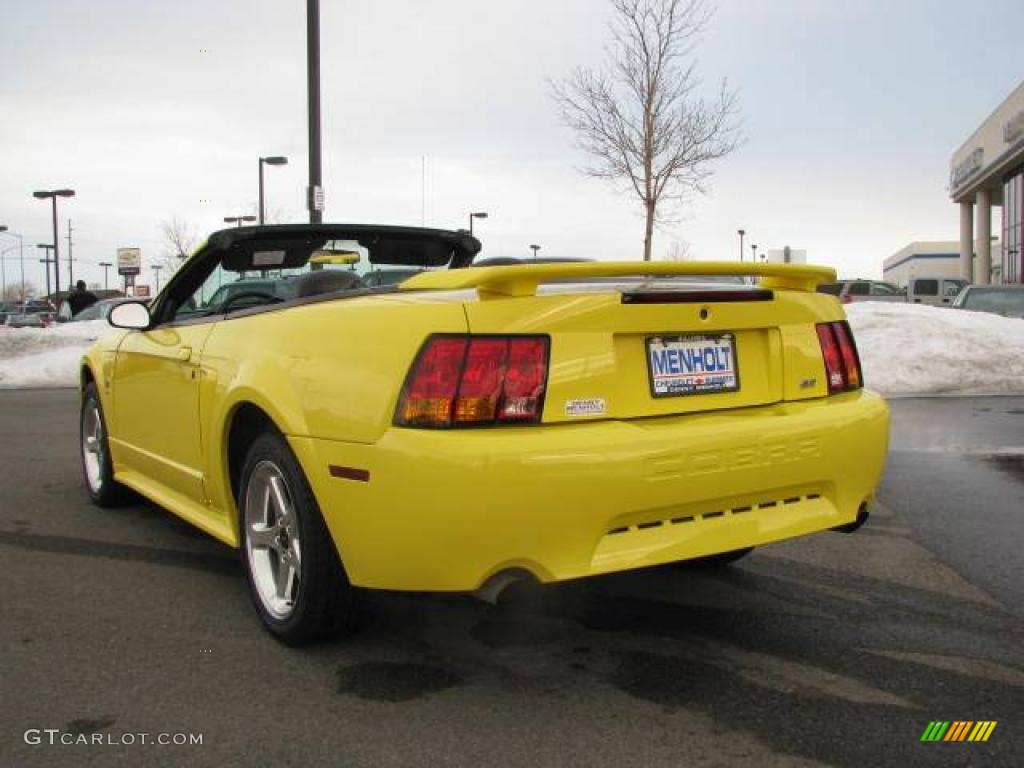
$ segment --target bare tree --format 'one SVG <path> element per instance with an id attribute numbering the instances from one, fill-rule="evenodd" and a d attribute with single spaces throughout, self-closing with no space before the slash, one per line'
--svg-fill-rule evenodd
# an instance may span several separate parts
<path id="1" fill-rule="evenodd" d="M 198 238 L 194 230 L 186 221 L 176 216 L 161 222 L 161 230 L 163 238 L 163 253 L 164 267 L 172 274 L 190 254 L 197 245 Z"/>
<path id="2" fill-rule="evenodd" d="M 26 296 L 35 294 L 35 285 L 27 280 L 24 285 L 24 292 L 21 282 L 9 283 L 6 287 L 1 300 L 5 302 L 15 303 L 24 302 Z"/>
<path id="3" fill-rule="evenodd" d="M 737 96 L 723 80 L 715 99 L 707 100 L 696 95 L 699 84 L 693 53 L 712 13 L 705 0 L 610 0 L 613 8 L 612 37 L 606 49 L 608 60 L 603 70 L 579 67 L 565 80 L 551 85 L 563 122 L 575 131 L 578 146 L 592 157 L 592 164 L 583 170 L 587 175 L 623 183 L 639 197 L 645 212 L 644 260 L 651 260 L 654 224 L 667 219 L 658 205 L 665 199 L 681 200 L 688 192 L 703 193 L 714 163 L 738 147 Z"/>

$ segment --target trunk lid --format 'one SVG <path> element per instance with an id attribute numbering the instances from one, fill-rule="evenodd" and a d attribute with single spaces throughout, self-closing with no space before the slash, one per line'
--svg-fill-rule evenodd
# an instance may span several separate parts
<path id="1" fill-rule="evenodd" d="M 543 422 L 554 423 L 606 418 L 631 419 L 740 408 L 827 395 L 827 385 L 814 323 L 843 318 L 836 299 L 812 292 L 817 280 L 827 280 L 831 270 L 776 265 L 700 264 L 621 265 L 597 263 L 480 268 L 430 274 L 432 280 L 449 277 L 436 288 L 477 288 L 477 297 L 464 303 L 470 334 L 541 334 L 550 336 L 550 359 Z M 696 276 L 723 274 L 754 273 L 762 278 L 759 286 L 706 282 Z M 657 277 L 644 277 L 642 270 L 657 270 Z M 665 279 L 663 268 L 679 279 Z M 500 271 L 493 277 L 472 274 Z M 551 279 L 564 281 L 540 286 Z"/>

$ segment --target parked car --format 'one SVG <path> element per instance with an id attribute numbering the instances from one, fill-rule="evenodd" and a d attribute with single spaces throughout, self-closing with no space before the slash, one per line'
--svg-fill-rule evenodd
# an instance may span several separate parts
<path id="1" fill-rule="evenodd" d="M 119 329 L 97 342 L 81 360 L 80 452 L 87 495 L 99 506 L 115 504 L 130 487 L 238 550 L 255 608 L 266 628 L 285 643 L 301 644 L 351 629 L 359 589 L 469 592 L 492 601 L 516 581 L 555 582 L 680 561 L 725 564 L 763 544 L 835 528 L 849 531 L 864 523 L 885 463 L 889 414 L 884 399 L 865 389 L 854 340 L 840 305 L 813 290 L 836 275 L 830 268 L 778 264 L 666 263 L 620 262 L 551 263 L 472 267 L 481 244 L 468 233 L 403 227 L 310 224 L 234 228 L 218 232 L 176 272 L 151 307 L 130 300 L 111 309 L 108 322 Z M 309 259 L 327 244 L 360 252 L 370 267 L 427 269 L 394 287 L 367 288 L 309 268 Z M 202 301 L 223 278 L 260 268 L 290 276 L 289 299 L 274 290 L 249 291 L 244 303 Z M 704 277 L 757 276 L 758 285 L 710 283 Z"/>
<path id="2" fill-rule="evenodd" d="M 992 313 L 1010 317 L 1024 318 L 1024 285 L 1018 284 L 1006 285 L 970 285 L 964 288 L 956 298 L 952 306 L 958 309 Z"/>
<path id="3" fill-rule="evenodd" d="M 89 321 L 99 319 L 106 319 L 113 308 L 119 304 L 129 301 L 139 301 L 139 299 L 125 298 L 115 298 L 98 301 L 82 310 L 78 314 L 71 317 L 67 322 L 74 322 Z"/>
<path id="4" fill-rule="evenodd" d="M 5 326 L 9 328 L 24 328 L 28 327 L 43 328 L 49 325 L 46 314 L 40 313 L 26 313 L 22 311 L 20 311 L 6 315 Z"/>
<path id="5" fill-rule="evenodd" d="M 818 292 L 834 295 L 843 303 L 866 301 L 906 302 L 905 292 L 894 284 L 882 281 L 855 279 L 824 283 L 818 286 Z"/>
<path id="6" fill-rule="evenodd" d="M 30 300 L 22 304 L 13 305 L 5 314 L 4 325 L 11 328 L 30 327 L 46 327 L 55 322 L 56 312 L 49 303 L 34 300 Z"/>
<path id="7" fill-rule="evenodd" d="M 936 277 L 917 277 L 909 279 L 906 291 L 906 299 L 908 303 L 923 304 L 938 306 L 951 305 L 963 288 L 968 285 L 968 281 L 960 278 Z"/>

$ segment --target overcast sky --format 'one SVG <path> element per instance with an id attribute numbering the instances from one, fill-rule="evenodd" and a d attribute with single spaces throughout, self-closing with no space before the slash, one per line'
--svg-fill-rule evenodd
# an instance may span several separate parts
<path id="1" fill-rule="evenodd" d="M 0 43 L 0 222 L 25 235 L 29 280 L 43 284 L 36 243 L 51 241 L 50 204 L 32 199 L 32 190 L 72 186 L 78 196 L 61 204 L 61 236 L 72 219 L 76 276 L 102 280 L 98 262 L 113 259 L 117 246 L 140 245 L 146 267 L 159 259 L 161 220 L 178 215 L 204 235 L 223 226 L 223 216 L 256 212 L 258 156 L 287 154 L 290 165 L 266 170 L 268 207 L 286 221 L 303 221 L 306 177 L 305 3 L 300 0 L 2 0 L 4 37 Z M 739 227 L 761 248 L 807 248 L 811 261 L 835 265 L 844 276 L 879 275 L 882 259 L 914 239 L 956 239 L 959 215 L 946 192 L 950 154 L 1020 81 L 1024 2 L 988 0 L 981 14 L 976 3 L 928 0 L 723 0 L 697 56 L 709 93 L 726 77 L 739 93 L 746 144 L 719 165 L 708 195 L 687 205 L 677 223 L 658 232 L 654 255 L 663 256 L 674 240 L 685 241 L 699 259 L 737 259 Z M 488 255 L 529 255 L 528 244 L 540 243 L 546 255 L 633 259 L 642 255 L 643 224 L 636 200 L 576 171 L 583 162 L 568 131 L 560 126 L 546 83 L 580 64 L 599 64 L 607 35 L 608 5 L 602 0 L 374 0 L 322 0 L 325 220 L 464 227 L 470 209 L 490 212 L 476 227 Z M 7 280 L 17 275 L 17 250 L 5 257 Z M 0 236 L 0 250 L 15 242 Z"/>

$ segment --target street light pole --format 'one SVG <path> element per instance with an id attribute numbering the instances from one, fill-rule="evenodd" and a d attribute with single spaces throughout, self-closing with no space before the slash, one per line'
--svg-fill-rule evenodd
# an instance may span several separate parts
<path id="1" fill-rule="evenodd" d="M 541 246 L 537 244 L 532 244 L 528 247 L 533 250 L 533 259 L 536 260 L 538 252 L 541 248 Z"/>
<path id="2" fill-rule="evenodd" d="M 110 262 L 99 262 L 99 266 L 103 267 L 104 273 L 104 291 L 108 290 L 108 269 L 114 265 Z"/>
<path id="3" fill-rule="evenodd" d="M 757 248 L 758 248 L 757 244 L 751 244 L 751 247 L 753 255 L 753 261 L 756 265 L 757 259 Z"/>
<path id="4" fill-rule="evenodd" d="M 308 204 L 310 223 L 318 224 L 322 222 L 323 197 L 322 186 L 320 75 L 320 25 L 319 0 L 307 0 L 307 61 L 309 169 Z"/>
<path id="5" fill-rule="evenodd" d="M 68 249 L 67 259 L 68 263 L 68 288 L 69 292 L 74 284 L 72 250 L 72 232 L 73 232 L 71 219 L 69 217 L 68 222 L 68 229 L 67 233 Z"/>
<path id="6" fill-rule="evenodd" d="M 5 233 L 12 237 L 16 237 L 19 242 L 20 279 L 21 284 L 20 289 L 20 299 L 23 304 L 25 300 L 25 287 L 24 264 L 23 235 L 9 231 L 7 225 L 0 225 L 0 233 Z"/>
<path id="7" fill-rule="evenodd" d="M 59 301 L 60 284 L 59 273 L 59 240 L 57 210 L 57 197 L 71 197 L 75 195 L 74 190 L 68 189 L 60 189 L 56 190 L 46 190 L 33 192 L 33 196 L 38 199 L 51 199 L 52 205 L 53 243 L 54 283 L 54 294 Z M 49 270 L 46 275 L 49 277 Z"/>
<path id="8" fill-rule="evenodd" d="M 739 236 L 740 242 L 739 257 L 740 255 L 740 262 L 742 262 L 744 257 L 744 237 L 746 233 L 744 229 L 738 229 L 737 231 Z"/>
<path id="9" fill-rule="evenodd" d="M 256 222 L 258 217 L 251 215 L 241 215 L 239 216 L 234 216 L 224 217 L 224 222 L 229 223 L 237 223 L 238 228 L 242 226 L 244 222 Z"/>
<path id="10" fill-rule="evenodd" d="M 159 294 L 160 286 L 160 281 L 159 274 L 163 267 L 159 264 L 155 264 L 150 267 L 155 274 L 155 288 L 154 295 Z"/>
<path id="11" fill-rule="evenodd" d="M 284 165 L 288 162 L 287 157 L 281 156 L 273 156 L 269 157 L 259 157 L 259 226 L 264 225 L 265 221 L 264 186 L 264 181 L 263 168 L 264 164 L 271 165 Z"/>
<path id="12" fill-rule="evenodd" d="M 46 252 L 44 259 L 40 259 L 40 263 L 44 263 L 46 271 L 46 294 L 48 298 L 51 293 L 50 286 L 51 288 L 50 273 L 50 264 L 54 262 L 50 257 L 49 250 L 53 250 L 53 246 L 49 244 L 37 244 L 37 248 L 44 249 Z"/>
<path id="13" fill-rule="evenodd" d="M 484 219 L 488 218 L 488 212 L 471 212 L 469 215 L 469 232 L 471 236 L 473 234 L 474 224 L 474 219 Z"/>

